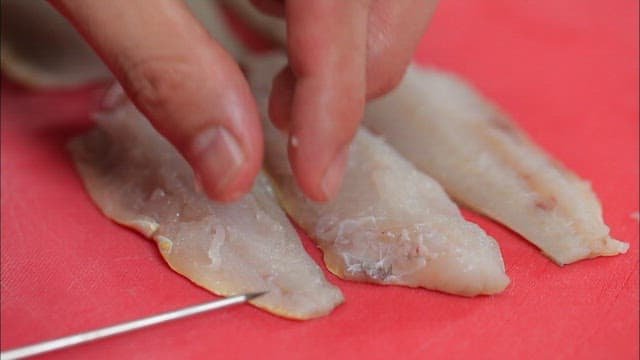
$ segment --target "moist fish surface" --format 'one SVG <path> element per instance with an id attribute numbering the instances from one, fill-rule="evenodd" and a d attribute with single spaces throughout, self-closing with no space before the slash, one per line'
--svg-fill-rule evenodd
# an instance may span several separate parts
<path id="1" fill-rule="evenodd" d="M 266 170 L 273 180 L 281 203 L 289 215 L 314 239 L 324 252 L 324 259 L 330 271 L 345 279 L 383 284 L 401 285 L 439 290 L 444 292 L 469 296 L 502 292 L 509 282 L 499 248 L 495 241 L 476 225 L 466 221 L 455 204 L 451 201 L 437 182 L 417 170 L 381 139 L 362 129 L 358 132 L 350 150 L 348 163 L 341 190 L 335 199 L 323 204 L 310 201 L 298 188 L 287 160 L 285 135 L 265 123 L 266 157 Z M 262 112 L 266 114 L 266 100 L 272 77 L 283 63 L 282 58 L 273 55 L 249 61 L 249 78 Z"/>
<path id="2" fill-rule="evenodd" d="M 375 132 L 380 134 L 419 169 L 438 180 L 452 197 L 463 204 L 504 224 L 537 246 L 549 257 L 561 265 L 592 257 L 614 255 L 626 252 L 628 244 L 612 239 L 609 235 L 609 228 L 603 223 L 601 206 L 589 184 L 566 169 L 538 147 L 499 110 L 480 96 L 469 86 L 454 76 L 434 70 L 422 70 L 414 66 L 408 71 L 399 86 L 386 96 L 369 104 L 366 109 L 365 124 Z"/>
<path id="3" fill-rule="evenodd" d="M 163 257 L 174 270 L 201 286 L 217 294 L 227 296 L 245 292 L 268 291 L 266 295 L 253 300 L 253 304 L 275 314 L 290 318 L 305 319 L 326 315 L 343 300 L 341 292 L 326 280 L 321 270 L 305 251 L 296 232 L 279 206 L 268 181 L 263 174 L 259 176 L 251 192 L 237 202 L 226 204 L 213 202 L 195 188 L 193 172 L 187 163 L 170 144 L 155 131 L 144 117 L 127 101 L 98 116 L 98 128 L 71 141 L 70 148 L 79 171 L 92 198 L 105 215 L 119 223 L 135 229 L 156 242 Z"/>

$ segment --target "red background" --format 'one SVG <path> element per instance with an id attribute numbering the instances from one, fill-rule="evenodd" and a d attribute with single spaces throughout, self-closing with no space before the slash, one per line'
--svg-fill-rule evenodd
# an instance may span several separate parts
<path id="1" fill-rule="evenodd" d="M 417 61 L 461 73 L 513 116 L 538 143 L 584 178 L 590 179 L 603 204 L 605 218 L 614 237 L 631 243 L 627 255 L 584 261 L 560 269 L 521 238 L 493 222 L 468 214 L 499 241 L 512 284 L 499 296 L 468 299 L 422 290 L 349 283 L 328 275 L 329 279 L 343 290 L 347 301 L 328 317 L 306 322 L 287 321 L 245 305 L 46 355 L 51 358 L 138 359 L 279 357 L 284 358 L 455 358 L 474 357 L 638 358 L 638 222 L 630 215 L 638 210 L 638 0 L 596 1 L 563 0 L 527 1 L 498 0 L 476 1 L 443 1 L 419 47 Z M 91 126 L 87 116 L 100 95 L 96 88 L 62 92 L 32 92 L 2 81 L 1 348 L 6 349 L 210 300 L 213 296 L 172 272 L 164 263 L 154 245 L 102 216 L 87 196 L 63 146 L 69 138 Z M 320 253 L 305 237 L 305 246 L 317 261 Z"/>

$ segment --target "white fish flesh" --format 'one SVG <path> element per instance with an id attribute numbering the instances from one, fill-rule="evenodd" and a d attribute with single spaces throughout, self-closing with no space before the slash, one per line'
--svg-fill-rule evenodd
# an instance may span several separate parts
<path id="1" fill-rule="evenodd" d="M 375 132 L 380 134 L 419 169 L 438 180 L 450 195 L 460 202 L 506 225 L 540 248 L 544 253 L 560 265 L 598 256 L 614 255 L 626 252 L 628 244 L 612 239 L 609 235 L 609 228 L 603 223 L 601 206 L 588 182 L 580 179 L 540 149 L 500 111 L 458 78 L 438 71 L 427 71 L 414 67 L 410 68 L 399 86 L 387 96 L 368 104 L 364 123 Z"/>
<path id="2" fill-rule="evenodd" d="M 251 192 L 235 203 L 225 204 L 213 202 L 195 188 L 193 172 L 186 162 L 171 145 L 154 130 L 148 122 L 128 101 L 98 117 L 98 128 L 73 140 L 70 147 L 78 169 L 92 198 L 105 215 L 119 223 L 135 229 L 156 242 L 163 257 L 174 270 L 201 286 L 217 294 L 226 296 L 245 292 L 268 291 L 265 295 L 254 300 L 252 304 L 281 316 L 298 319 L 306 319 L 325 315 L 343 301 L 342 293 L 326 280 L 321 270 L 305 251 L 296 232 L 279 206 L 265 175 L 259 176 Z"/>
<path id="3" fill-rule="evenodd" d="M 273 180 L 281 203 L 287 212 L 322 248 L 325 262 L 330 271 L 345 279 L 432 289 L 468 296 L 499 293 L 509 284 L 499 248 L 495 241 L 476 225 L 466 221 L 438 183 L 416 169 L 390 146 L 364 129 L 359 131 L 350 150 L 348 163 L 341 190 L 337 197 L 329 203 L 322 204 L 309 201 L 297 187 L 286 156 L 286 137 L 265 122 L 266 144 L 266 169 Z M 266 114 L 266 102 L 271 78 L 284 62 L 281 57 L 272 56 L 248 61 L 249 77 L 263 115 Z"/>

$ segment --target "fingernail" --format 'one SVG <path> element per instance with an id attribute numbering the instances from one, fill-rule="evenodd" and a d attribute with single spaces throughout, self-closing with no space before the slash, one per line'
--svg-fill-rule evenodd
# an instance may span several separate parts
<path id="1" fill-rule="evenodd" d="M 241 168 L 245 158 L 241 148 L 232 134 L 222 126 L 213 126 L 200 133 L 194 140 L 191 147 L 191 156 L 198 179 L 202 184 L 206 192 L 211 196 L 218 197 L 222 195 L 228 185 L 235 180 Z"/>
<path id="2" fill-rule="evenodd" d="M 348 156 L 348 151 L 349 147 L 347 146 L 341 151 L 337 155 L 327 169 L 321 183 L 321 188 L 326 197 L 327 201 L 331 199 L 339 192 Z"/>

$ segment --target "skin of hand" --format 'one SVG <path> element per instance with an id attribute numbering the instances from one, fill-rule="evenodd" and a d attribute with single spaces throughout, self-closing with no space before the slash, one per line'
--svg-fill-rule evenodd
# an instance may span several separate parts
<path id="1" fill-rule="evenodd" d="M 182 1 L 172 0 L 49 0 L 52 5 L 68 18 L 102 58 L 135 104 L 150 120 L 155 128 L 173 144 L 193 167 L 204 189 L 211 198 L 221 201 L 232 201 L 249 191 L 262 163 L 263 141 L 258 111 L 248 85 L 237 63 L 200 25 Z M 314 201 L 328 201 L 338 192 L 346 164 L 348 147 L 360 122 L 366 100 L 386 93 L 400 81 L 438 0 L 253 0 L 254 5 L 266 13 L 286 18 L 289 63 L 274 79 L 269 107 L 270 116 L 275 125 L 289 133 L 289 159 L 299 186 Z"/>

